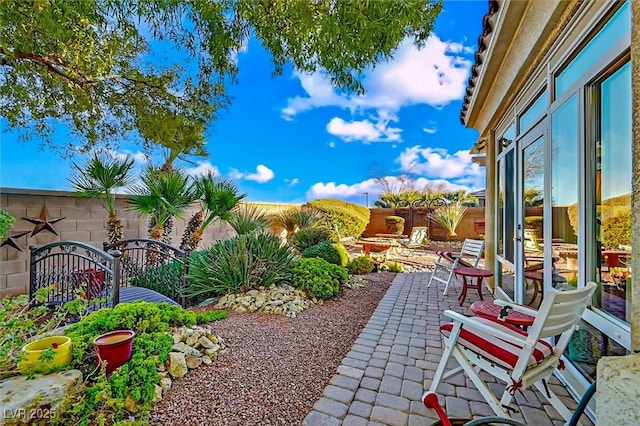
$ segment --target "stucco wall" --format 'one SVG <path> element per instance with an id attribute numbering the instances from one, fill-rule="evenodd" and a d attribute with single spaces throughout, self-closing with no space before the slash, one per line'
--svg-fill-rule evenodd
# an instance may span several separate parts
<path id="1" fill-rule="evenodd" d="M 29 245 L 42 245 L 58 241 L 77 241 L 87 243 L 100 248 L 107 237 L 106 228 L 106 211 L 99 200 L 89 200 L 77 197 L 75 193 L 60 191 L 0 189 L 0 208 L 4 209 L 16 218 L 12 231 L 32 231 L 35 225 L 20 218 L 25 217 L 38 217 L 44 205 L 51 217 L 64 217 L 64 219 L 52 225 L 59 235 L 44 230 L 33 237 L 31 233 L 15 239 L 22 251 L 6 245 L 0 248 L 0 296 L 23 294 L 28 291 L 28 281 Z M 117 207 L 123 224 L 125 238 L 146 238 L 148 219 L 140 219 L 137 212 L 126 210 L 126 196 L 118 196 Z M 218 239 L 234 235 L 234 231 L 226 224 L 215 223 L 208 228 L 203 237 L 202 247 Z M 173 245 L 179 245 L 187 219 L 200 208 L 196 204 L 187 211 L 184 219 L 175 219 L 172 235 Z M 299 205 L 282 203 L 258 203 L 254 203 L 269 212 Z"/>

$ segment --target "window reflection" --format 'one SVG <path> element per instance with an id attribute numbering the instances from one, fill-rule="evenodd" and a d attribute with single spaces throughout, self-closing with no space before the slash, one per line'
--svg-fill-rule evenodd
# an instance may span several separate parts
<path id="1" fill-rule="evenodd" d="M 600 131 L 601 141 L 596 143 L 595 156 L 595 200 L 596 236 L 598 243 L 596 247 L 597 259 L 596 267 L 600 269 L 599 280 L 602 284 L 600 306 L 607 314 L 628 322 L 630 318 L 630 312 L 632 271 L 630 263 L 631 255 L 632 218 L 631 201 L 632 164 L 631 111 L 631 67 L 628 63 L 600 84 L 599 90 L 600 106 Z"/>

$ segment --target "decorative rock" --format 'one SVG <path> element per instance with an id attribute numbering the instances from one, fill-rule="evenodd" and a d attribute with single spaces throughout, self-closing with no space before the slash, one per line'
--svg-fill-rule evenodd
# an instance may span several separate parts
<path id="1" fill-rule="evenodd" d="M 189 369 L 195 369 L 201 366 L 202 364 L 202 359 L 199 357 L 192 355 L 187 355 L 185 359 L 186 364 Z"/>
<path id="2" fill-rule="evenodd" d="M 62 372 L 45 375 L 29 380 L 24 376 L 19 376 L 0 380 L 0 405 L 5 414 L 4 418 L 0 414 L 0 424 L 5 424 L 9 413 L 25 413 L 24 422 L 31 424 L 30 419 L 39 423 L 44 419 L 31 419 L 31 413 L 53 413 L 66 395 L 71 397 L 83 391 L 83 377 L 80 370 L 69 370 Z"/>
<path id="3" fill-rule="evenodd" d="M 184 353 L 180 352 L 169 352 L 168 371 L 170 375 L 174 378 L 182 378 L 188 372 L 188 368 L 186 362 Z"/>
<path id="4" fill-rule="evenodd" d="M 188 347 L 184 342 L 178 342 L 172 346 L 172 351 L 183 352 L 183 353 L 187 351 Z"/>
<path id="5" fill-rule="evenodd" d="M 201 346 L 207 349 L 213 349 L 215 345 L 208 337 L 202 336 L 201 336 L 198 341 L 198 344 L 199 342 Z"/>
<path id="6" fill-rule="evenodd" d="M 197 331 L 196 330 L 193 334 L 186 339 L 186 344 L 190 346 L 194 346 L 194 345 L 198 340 L 201 336 L 201 335 L 202 334 Z"/>
<path id="7" fill-rule="evenodd" d="M 162 387 L 158 385 L 154 385 L 154 396 L 152 401 L 155 402 L 161 401 L 163 393 L 163 389 Z"/>
<path id="8" fill-rule="evenodd" d="M 183 339 L 183 335 L 181 331 L 179 330 L 172 335 L 173 341 L 174 343 L 178 343 L 182 341 Z"/>
<path id="9" fill-rule="evenodd" d="M 125 400 L 125 408 L 131 413 L 136 413 L 138 410 L 138 403 L 132 398 L 130 394 L 127 394 Z M 155 392 L 155 387 L 154 389 L 154 394 Z"/>
<path id="10" fill-rule="evenodd" d="M 205 365 L 209 365 L 212 364 L 213 361 L 212 360 L 208 355 L 204 355 L 201 359 L 203 364 Z"/>
<path id="11" fill-rule="evenodd" d="M 160 380 L 160 385 L 163 390 L 167 390 L 171 388 L 172 384 L 172 380 L 169 377 L 165 377 Z"/>

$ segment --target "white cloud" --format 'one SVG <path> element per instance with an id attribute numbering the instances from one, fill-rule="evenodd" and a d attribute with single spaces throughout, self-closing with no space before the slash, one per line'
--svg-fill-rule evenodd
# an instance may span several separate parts
<path id="1" fill-rule="evenodd" d="M 285 179 L 285 182 L 287 182 L 289 187 L 292 187 L 296 185 L 300 182 L 299 178 L 294 178 L 290 180 L 289 179 Z"/>
<path id="2" fill-rule="evenodd" d="M 336 198 L 354 201 L 361 203 L 365 200 L 365 194 L 367 192 L 370 206 L 384 192 L 376 179 L 371 178 L 364 181 L 353 184 L 338 184 L 334 182 L 319 182 L 311 186 L 306 194 L 308 200 L 323 198 Z M 444 179 L 429 179 L 420 177 L 413 180 L 413 189 L 420 190 L 430 185 L 444 185 L 445 190 L 452 191 L 460 189 L 471 190 L 477 190 L 478 188 L 472 185 L 465 185 L 454 183 Z M 401 178 L 394 176 L 388 176 L 384 179 L 393 187 L 395 182 L 399 188 L 401 182 Z"/>
<path id="3" fill-rule="evenodd" d="M 335 141 L 330 141 L 328 144 L 329 147 L 331 148 L 335 148 L 336 144 Z"/>
<path id="4" fill-rule="evenodd" d="M 273 179 L 275 175 L 273 171 L 267 167 L 261 164 L 256 167 L 256 172 L 254 173 L 241 172 L 236 169 L 231 169 L 229 176 L 234 179 L 242 179 L 254 181 L 260 183 L 265 183 Z"/>
<path id="5" fill-rule="evenodd" d="M 437 123 L 433 121 L 428 121 L 426 127 L 425 127 L 422 129 L 425 133 L 430 134 L 435 134 L 437 131 Z"/>
<path id="6" fill-rule="evenodd" d="M 288 99 L 287 106 L 281 110 L 284 117 L 290 117 L 309 109 L 327 106 L 335 106 L 352 110 L 350 111 L 372 109 L 394 112 L 407 105 L 426 104 L 440 108 L 453 101 L 463 98 L 468 74 L 472 61 L 467 58 L 470 47 L 459 43 L 443 41 L 433 33 L 420 51 L 408 40 L 403 41 L 395 53 L 393 59 L 365 72 L 363 83 L 367 93 L 362 96 L 341 94 L 335 91 L 323 72 L 308 74 L 293 73 L 299 80 L 306 95 Z"/>
<path id="7" fill-rule="evenodd" d="M 189 175 L 195 177 L 199 176 L 203 176 L 211 172 L 214 175 L 219 175 L 219 169 L 208 161 L 197 161 L 197 166 L 195 167 L 186 168 L 185 172 Z"/>
<path id="8" fill-rule="evenodd" d="M 415 175 L 421 175 L 430 178 L 446 179 L 453 182 L 460 183 L 469 184 L 475 188 L 484 186 L 484 170 L 477 164 L 473 162 L 468 150 L 460 150 L 450 155 L 446 149 L 426 147 L 425 149 L 418 145 L 405 149 L 395 161 L 400 164 L 401 171 Z"/>
<path id="9" fill-rule="evenodd" d="M 105 149 L 105 151 L 111 158 L 115 159 L 124 160 L 128 156 L 134 160 L 134 164 L 139 165 L 143 165 L 148 163 L 149 159 L 148 155 L 140 151 L 134 153 L 128 150 L 123 150 L 122 152 L 118 152 L 110 149 Z"/>
<path id="10" fill-rule="evenodd" d="M 398 121 L 397 116 L 384 112 L 380 112 L 375 123 L 367 119 L 359 121 L 353 121 L 345 122 L 342 118 L 336 117 L 332 118 L 326 127 L 327 131 L 331 134 L 341 138 L 344 142 L 361 141 L 365 143 L 378 142 L 389 142 L 400 141 L 402 129 L 388 126 L 390 121 Z"/>

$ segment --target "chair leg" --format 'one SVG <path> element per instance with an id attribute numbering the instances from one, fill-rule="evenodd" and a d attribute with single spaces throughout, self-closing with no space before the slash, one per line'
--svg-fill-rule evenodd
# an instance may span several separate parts
<path id="1" fill-rule="evenodd" d="M 439 266 L 437 262 L 436 261 L 434 268 L 434 269 L 430 278 L 427 285 L 427 288 L 429 288 L 434 278 L 434 277 L 438 270 L 438 266 Z"/>
<path id="2" fill-rule="evenodd" d="M 437 389 L 441 382 L 443 378 L 448 361 L 451 356 L 452 351 L 455 345 L 461 328 L 461 323 L 456 323 L 449 337 L 442 340 L 445 345 L 444 351 L 439 364 L 434 375 L 430 388 L 430 392 L 436 393 Z"/>
<path id="3" fill-rule="evenodd" d="M 570 421 L 572 414 L 569 410 L 556 394 L 552 391 L 546 383 L 544 379 L 541 379 L 534 383 L 534 385 L 539 392 L 543 395 L 566 421 Z"/>
<path id="4" fill-rule="evenodd" d="M 453 276 L 453 268 L 451 268 L 448 278 L 445 284 L 445 288 L 443 294 L 443 295 L 447 295 L 448 289 Z"/>

